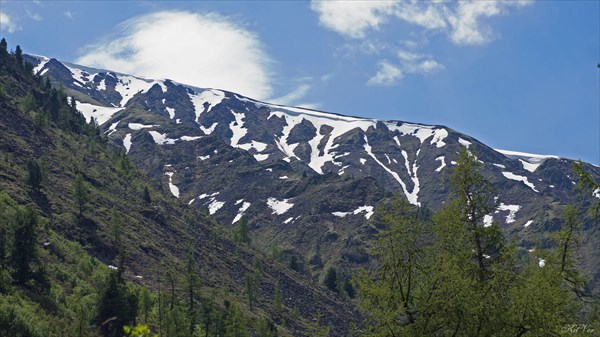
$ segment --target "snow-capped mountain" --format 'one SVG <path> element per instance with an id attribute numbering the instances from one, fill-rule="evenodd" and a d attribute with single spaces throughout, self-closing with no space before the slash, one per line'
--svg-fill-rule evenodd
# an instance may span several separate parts
<path id="1" fill-rule="evenodd" d="M 484 220 L 499 222 L 508 234 L 519 239 L 524 252 L 544 240 L 544 233 L 557 229 L 564 204 L 581 200 L 574 189 L 576 180 L 572 173 L 572 160 L 562 158 L 493 149 L 473 138 L 444 126 L 353 117 L 313 110 L 265 103 L 222 90 L 197 88 L 166 80 L 148 79 L 74 65 L 43 57 L 30 57 L 37 74 L 50 77 L 56 83 L 62 84 L 87 119 L 95 118 L 111 142 L 123 149 L 140 167 L 164 182 L 164 186 L 183 202 L 205 209 L 227 227 L 233 225 L 245 215 L 252 226 L 254 242 L 265 247 L 275 243 L 305 264 L 304 269 L 317 276 L 329 264 L 348 268 L 368 262 L 368 240 L 374 232 L 368 221 L 378 203 L 394 194 L 404 196 L 411 204 L 435 210 L 448 198 L 449 190 L 447 178 L 460 148 L 476 149 L 478 159 L 483 163 L 484 173 L 497 188 L 500 203 L 498 209 Z M 600 270 L 599 238 L 587 235 L 581 244 L 587 252 L 581 261 L 587 270 Z M 585 168 L 596 177 L 600 177 L 600 168 L 585 163 Z"/>

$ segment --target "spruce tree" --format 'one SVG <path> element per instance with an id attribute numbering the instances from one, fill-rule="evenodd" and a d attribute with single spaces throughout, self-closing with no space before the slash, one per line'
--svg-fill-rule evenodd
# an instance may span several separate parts
<path id="1" fill-rule="evenodd" d="M 8 49 L 7 42 L 5 38 L 2 38 L 0 41 L 0 52 L 2 55 L 6 55 L 8 53 Z"/>
<path id="2" fill-rule="evenodd" d="M 338 292 L 339 288 L 338 281 L 338 276 L 337 271 L 334 267 L 329 267 L 326 273 L 326 275 L 323 281 L 324 285 L 329 289 L 334 292 Z"/>
<path id="3" fill-rule="evenodd" d="M 152 201 L 151 198 L 148 188 L 147 184 L 144 188 L 143 195 L 143 199 L 147 205 L 150 205 Z"/>
<path id="4" fill-rule="evenodd" d="M 42 183 L 43 177 L 42 169 L 37 161 L 31 159 L 27 161 L 27 177 L 26 181 L 33 191 L 39 192 Z"/>
<path id="5" fill-rule="evenodd" d="M 75 199 L 78 206 L 79 214 L 81 216 L 89 199 L 89 188 L 87 184 L 84 180 L 82 175 L 78 173 L 75 180 L 73 194 Z"/>
<path id="6" fill-rule="evenodd" d="M 23 55 L 21 47 L 18 45 L 17 44 L 15 52 L 15 56 L 17 63 L 20 67 L 23 67 Z"/>

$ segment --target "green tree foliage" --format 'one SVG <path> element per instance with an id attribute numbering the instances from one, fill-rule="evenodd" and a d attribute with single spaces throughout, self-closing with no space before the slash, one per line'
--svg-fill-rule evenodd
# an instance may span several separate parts
<path id="1" fill-rule="evenodd" d="M 258 277 L 257 273 L 251 272 L 250 272 L 246 274 L 245 278 L 245 282 L 246 294 L 251 311 L 252 310 L 254 309 L 254 306 L 258 289 Z"/>
<path id="2" fill-rule="evenodd" d="M 234 304 L 230 304 L 227 310 L 227 317 L 225 321 L 225 333 L 224 337 L 245 337 L 249 336 L 247 323 L 246 319 L 240 309 Z"/>
<path id="3" fill-rule="evenodd" d="M 73 195 L 78 207 L 80 217 L 83 213 L 86 205 L 89 199 L 89 195 L 90 191 L 88 184 L 84 179 L 82 175 L 78 173 L 75 178 L 73 190 Z"/>
<path id="4" fill-rule="evenodd" d="M 596 195 L 600 195 L 600 185 L 598 182 L 594 181 L 590 173 L 585 170 L 581 161 L 578 161 L 573 164 L 573 168 L 574 172 L 579 178 L 579 180 L 576 187 L 580 190 L 581 194 L 584 199 L 589 199 L 591 195 L 595 194 Z M 590 211 L 596 222 L 600 214 L 600 198 L 593 201 Z"/>
<path id="5" fill-rule="evenodd" d="M 154 305 L 154 300 L 151 293 L 150 292 L 146 287 L 142 287 L 139 294 L 139 307 L 138 311 L 142 314 L 143 319 L 143 323 L 147 323 L 149 322 L 149 318 L 150 312 L 152 309 Z"/>
<path id="6" fill-rule="evenodd" d="M 118 272 L 111 272 L 99 303 L 96 319 L 96 323 L 100 326 L 103 336 L 123 336 L 124 334 L 122 327 L 133 323 L 137 314 L 137 297 L 134 289 L 133 289 L 120 278 Z"/>
<path id="7" fill-rule="evenodd" d="M 42 283 L 46 283 L 44 272 L 38 256 L 37 249 L 38 216 L 34 210 L 30 208 L 26 208 L 18 207 L 15 215 L 13 248 L 11 258 L 14 267 L 13 278 L 16 283 L 24 285 L 30 280 L 35 280 Z"/>
<path id="8" fill-rule="evenodd" d="M 144 188 L 143 195 L 143 199 L 147 205 L 150 205 L 152 201 L 151 198 L 150 193 L 148 189 L 148 188 L 147 184 Z"/>
<path id="9" fill-rule="evenodd" d="M 571 210 L 567 209 L 565 226 L 556 236 L 557 250 L 549 256 L 543 268 L 538 265 L 538 257 L 527 257 L 519 265 L 516 258 L 516 247 L 506 242 L 497 224 L 484 225 L 483 217 L 496 209 L 491 184 L 479 173 L 480 165 L 474 154 L 463 148 L 457 157 L 457 165 L 450 179 L 455 197 L 433 216 L 433 231 L 429 233 L 415 210 L 406 202 L 394 199 L 388 206 L 378 208 L 376 220 L 381 226 L 373 254 L 379 264 L 372 274 L 363 271 L 356 277 L 360 298 L 359 305 L 369 321 L 366 336 L 557 336 L 564 324 L 575 319 L 577 305 L 570 279 L 581 281 L 580 277 L 561 270 L 572 270 L 572 257 L 578 224 Z"/>
<path id="10" fill-rule="evenodd" d="M 8 54 L 8 47 L 7 42 L 5 38 L 2 38 L 0 41 L 0 52 L 3 56 L 4 55 Z"/>
<path id="11" fill-rule="evenodd" d="M 19 105 L 21 112 L 25 113 L 29 113 L 37 108 L 37 104 L 36 100 L 32 92 L 30 92 L 24 97 Z"/>
<path id="12" fill-rule="evenodd" d="M 338 277 L 338 273 L 336 269 L 332 267 L 329 267 L 326 273 L 325 277 L 323 281 L 324 285 L 329 289 L 335 292 L 339 292 Z"/>
<path id="13" fill-rule="evenodd" d="M 274 300 L 273 304 L 275 309 L 278 314 L 281 314 L 283 310 L 282 297 L 282 292 L 280 283 L 278 282 L 275 289 Z"/>
<path id="14" fill-rule="evenodd" d="M 234 239 L 238 242 L 245 243 L 249 244 L 251 241 L 251 239 L 249 235 L 249 229 L 248 220 L 246 216 L 242 216 L 242 217 L 238 222 L 238 223 L 234 229 Z"/>
<path id="15" fill-rule="evenodd" d="M 321 321 L 323 316 L 321 312 L 319 311 L 318 310 L 309 327 L 309 329 L 307 334 L 308 336 L 317 337 L 324 337 L 329 336 L 329 327 L 323 326 L 321 325 Z"/>
<path id="16" fill-rule="evenodd" d="M 263 317 L 258 321 L 258 325 L 257 332 L 258 337 L 276 337 L 277 335 L 277 330 L 272 320 Z"/>
<path id="17" fill-rule="evenodd" d="M 23 65 L 23 53 L 21 47 L 18 45 L 17 44 L 15 51 L 15 57 L 18 65 L 22 67 Z"/>
<path id="18" fill-rule="evenodd" d="M 45 166 L 37 161 L 31 159 L 27 161 L 27 176 L 26 181 L 33 191 L 39 192 L 43 181 L 44 181 Z"/>

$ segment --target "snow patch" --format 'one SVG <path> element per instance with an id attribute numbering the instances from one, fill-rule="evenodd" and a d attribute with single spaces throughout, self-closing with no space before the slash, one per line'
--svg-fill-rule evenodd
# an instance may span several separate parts
<path id="1" fill-rule="evenodd" d="M 499 168 L 506 169 L 506 166 L 505 165 L 493 163 L 493 166 L 495 166 Z"/>
<path id="2" fill-rule="evenodd" d="M 469 148 L 469 147 L 472 143 L 459 137 L 458 140 L 459 143 L 467 148 Z"/>
<path id="3" fill-rule="evenodd" d="M 159 125 L 146 125 L 138 123 L 128 123 L 128 128 L 132 130 L 139 130 L 147 128 L 151 128 Z"/>
<path id="4" fill-rule="evenodd" d="M 183 136 L 179 138 L 180 140 L 185 141 L 193 141 L 204 137 L 202 136 Z"/>
<path id="5" fill-rule="evenodd" d="M 506 223 L 512 223 L 515 221 L 515 217 L 516 213 L 520 210 L 521 206 L 519 205 L 507 205 L 503 203 L 500 203 L 495 213 L 499 213 L 501 211 L 509 211 L 509 213 L 506 217 Z"/>
<path id="6" fill-rule="evenodd" d="M 203 199 L 208 197 L 209 198 L 215 197 L 215 196 L 219 195 L 220 192 L 215 192 L 211 194 L 202 194 L 198 196 L 199 199 Z"/>
<path id="7" fill-rule="evenodd" d="M 199 125 L 199 127 L 203 133 L 204 132 L 206 135 L 210 135 L 213 131 L 214 133 L 215 128 L 217 127 L 218 123 L 214 122 L 209 128 L 207 128 L 201 125 Z"/>
<path id="8" fill-rule="evenodd" d="M 241 219 L 247 209 L 250 207 L 251 203 L 249 202 L 244 202 L 240 208 L 239 209 L 237 214 L 235 218 L 233 219 L 232 224 L 234 224 Z M 236 205 L 237 205 L 240 200 L 239 199 L 237 203 L 236 201 Z M 241 200 L 243 200 L 242 198 Z"/>
<path id="9" fill-rule="evenodd" d="M 362 165 L 365 165 L 366 161 L 368 160 L 364 158 L 360 158 L 359 160 Z"/>
<path id="10" fill-rule="evenodd" d="M 111 124 L 109 128 L 106 132 L 109 137 L 112 133 L 116 132 L 116 129 L 117 125 L 121 122 L 119 121 L 116 122 Z"/>
<path id="11" fill-rule="evenodd" d="M 356 215 L 365 212 L 365 215 L 364 215 L 366 219 L 370 219 L 370 218 L 374 213 L 373 208 L 374 210 L 373 206 L 361 206 L 354 210 L 349 212 L 332 212 L 331 214 L 337 217 L 344 217 L 348 215 Z"/>
<path id="12" fill-rule="evenodd" d="M 530 220 L 526 222 L 523 226 L 525 228 L 526 228 L 533 223 L 533 220 Z"/>
<path id="13" fill-rule="evenodd" d="M 207 156 L 198 156 L 197 158 L 203 161 L 209 159 L 210 157 L 210 155 L 205 155 Z"/>
<path id="14" fill-rule="evenodd" d="M 493 222 L 493 216 L 491 215 L 485 215 L 483 219 L 484 227 L 488 227 L 492 226 Z"/>
<path id="15" fill-rule="evenodd" d="M 443 141 L 448 135 L 447 130 L 443 129 L 437 129 L 433 126 L 424 125 L 407 123 L 402 123 L 398 126 L 397 123 L 386 122 L 385 124 L 389 131 L 398 131 L 402 135 L 410 135 L 418 138 L 421 144 L 430 137 L 433 137 L 429 144 L 435 144 L 437 148 L 442 147 L 446 145 Z M 395 138 L 396 141 L 399 147 L 400 145 L 399 138 Z"/>
<path id="16" fill-rule="evenodd" d="M 123 140 L 123 144 L 126 150 L 126 153 L 128 153 L 131 147 L 132 143 L 132 138 L 131 133 L 127 133 Z"/>
<path id="17" fill-rule="evenodd" d="M 536 192 L 540 192 L 535 188 L 534 184 L 529 182 L 527 177 L 514 174 L 510 172 L 502 172 L 503 176 L 511 180 L 520 181 L 522 182 Z"/>
<path id="18" fill-rule="evenodd" d="M 284 199 L 280 201 L 274 198 L 270 197 L 267 201 L 267 205 L 273 210 L 272 214 L 276 214 L 279 215 L 283 214 L 288 211 L 288 210 L 294 206 L 294 204 L 289 202 L 290 199 Z"/>
<path id="19" fill-rule="evenodd" d="M 406 152 L 403 149 L 403 156 L 405 156 L 405 163 L 413 182 L 417 181 L 415 185 L 412 192 L 408 192 L 406 184 L 402 180 L 398 174 L 387 167 L 380 161 L 376 157 L 372 152 L 372 147 L 369 145 L 368 140 L 366 135 L 364 135 L 364 148 L 368 155 L 370 156 L 386 171 L 400 184 L 403 190 L 405 195 L 410 203 L 417 206 L 420 206 L 420 202 L 418 202 L 418 195 L 419 190 L 418 183 L 418 179 L 416 179 L 416 169 L 414 177 L 410 174 L 410 169 L 408 165 Z"/>
<path id="20" fill-rule="evenodd" d="M 33 74 L 37 75 L 44 67 L 46 64 L 50 59 L 42 56 L 40 62 L 33 70 Z"/>
<path id="21" fill-rule="evenodd" d="M 175 110 L 174 108 L 166 107 L 165 108 L 169 114 L 171 120 L 172 119 L 175 117 Z"/>
<path id="22" fill-rule="evenodd" d="M 166 145 L 171 145 L 175 144 L 176 139 L 173 139 L 167 138 L 167 134 L 162 134 L 156 131 L 149 131 L 155 143 L 159 145 L 163 145 L 168 144 Z"/>
<path id="23" fill-rule="evenodd" d="M 224 92 L 217 90 L 206 90 L 199 94 L 189 94 L 192 104 L 194 105 L 196 118 L 195 120 L 197 123 L 201 114 L 205 112 L 210 112 L 213 107 L 220 103 L 226 98 Z M 205 103 L 208 103 L 208 107 L 205 108 Z"/>
<path id="24" fill-rule="evenodd" d="M 91 121 L 91 117 L 94 117 L 98 124 L 98 125 L 102 125 L 111 118 L 114 114 L 123 109 L 120 107 L 106 107 L 95 105 L 88 103 L 84 103 L 76 101 L 77 110 L 81 112 L 85 118 L 88 123 Z"/>
<path id="25" fill-rule="evenodd" d="M 435 159 L 436 161 L 440 161 L 441 163 L 439 167 L 434 171 L 439 172 L 446 166 L 445 160 L 445 158 L 444 156 L 440 156 Z"/>
<path id="26" fill-rule="evenodd" d="M 268 159 L 269 155 L 270 154 L 256 154 L 252 156 L 258 161 L 263 161 L 267 159 Z"/>
<path id="27" fill-rule="evenodd" d="M 211 215 L 215 214 L 218 210 L 222 208 L 225 203 L 225 202 L 218 201 L 215 199 L 210 203 L 208 207 L 209 213 Z"/>
<path id="28" fill-rule="evenodd" d="M 172 183 L 172 177 L 174 173 L 172 172 L 166 172 L 165 175 L 169 176 L 169 188 L 171 192 L 175 197 L 179 198 L 179 190 L 177 186 Z"/>

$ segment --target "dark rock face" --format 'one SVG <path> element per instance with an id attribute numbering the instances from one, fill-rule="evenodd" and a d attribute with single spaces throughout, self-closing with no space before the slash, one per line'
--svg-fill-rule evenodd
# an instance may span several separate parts
<path id="1" fill-rule="evenodd" d="M 508 235 L 517 237 L 525 249 L 543 240 L 544 233 L 557 229 L 564 204 L 582 201 L 574 189 L 575 179 L 572 173 L 572 160 L 557 157 L 499 152 L 472 138 L 446 127 L 351 117 L 306 109 L 286 107 L 260 102 L 225 91 L 189 87 L 170 81 L 150 81 L 103 71 L 86 71 L 89 82 L 73 85 L 74 78 L 81 82 L 84 75 L 75 75 L 57 60 L 50 60 L 42 69 L 55 80 L 80 93 L 81 100 L 91 96 L 90 103 L 122 107 L 101 125 L 111 141 L 127 150 L 132 159 L 153 176 L 161 180 L 183 202 L 206 209 L 225 225 L 231 226 L 246 214 L 252 227 L 253 242 L 264 247 L 275 244 L 304 258 L 309 272 L 315 277 L 332 264 L 350 268 L 368 263 L 368 243 L 374 231 L 369 224 L 374 207 L 394 194 L 406 197 L 412 204 L 436 210 L 449 197 L 448 177 L 460 148 L 474 149 L 483 165 L 483 173 L 497 188 L 500 206 L 491 216 L 502 225 Z M 599 241 L 589 230 L 581 248 L 587 251 L 583 262 L 589 275 L 600 270 Z M 600 168 L 584 163 L 585 168 L 598 179 Z M 98 89 L 102 80 L 106 88 Z"/>

